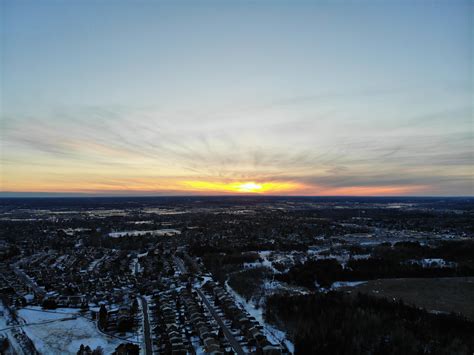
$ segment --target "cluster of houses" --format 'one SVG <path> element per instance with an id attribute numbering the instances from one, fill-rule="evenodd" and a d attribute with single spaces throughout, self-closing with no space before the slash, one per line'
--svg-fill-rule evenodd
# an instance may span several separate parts
<path id="1" fill-rule="evenodd" d="M 61 255 L 51 251 L 47 253 L 42 252 L 23 259 L 15 266 L 17 271 L 30 283 L 39 300 L 46 299 L 55 303 L 56 307 L 68 307 L 79 308 L 90 303 L 95 304 L 103 303 L 112 304 L 120 304 L 126 299 L 130 298 L 134 290 L 136 279 L 130 272 L 129 265 L 130 261 L 124 253 L 119 251 L 109 251 L 105 252 L 84 248 L 71 250 Z"/>
<path id="2" fill-rule="evenodd" d="M 261 325 L 244 310 L 238 307 L 231 296 L 208 277 L 197 277 L 209 280 L 203 284 L 194 278 L 201 275 L 200 268 L 187 254 L 179 252 L 185 262 L 178 257 L 167 255 L 163 258 L 164 262 L 161 277 L 161 290 L 154 293 L 151 309 L 156 346 L 159 353 L 166 354 L 204 353 L 221 354 L 231 354 L 237 352 L 225 334 L 222 327 L 225 326 L 244 353 L 265 354 L 281 354 L 285 351 L 281 346 L 271 344 L 263 333 Z M 214 314 L 210 314 L 212 309 L 224 324 L 219 324 Z M 189 273 L 186 269 L 194 271 Z"/>
<path id="3" fill-rule="evenodd" d="M 217 336 L 219 330 L 217 324 L 212 324 L 212 319 L 204 313 L 204 307 L 197 301 L 195 292 L 191 292 L 190 285 L 187 281 L 187 277 L 181 274 L 175 266 L 170 253 L 166 251 L 160 258 L 161 269 L 159 285 L 153 292 L 152 300 L 149 307 L 153 338 L 154 350 L 160 354 L 178 354 L 203 353 L 224 354 L 226 349 L 230 352 L 230 347 L 222 336 L 219 340 Z M 143 262 L 145 271 L 154 265 L 153 259 L 150 254 Z"/>
<path id="4" fill-rule="evenodd" d="M 31 288 L 27 285 L 19 278 L 17 274 L 13 273 L 5 264 L 0 264 L 0 294 L 7 299 L 8 304 L 23 304 L 34 300 L 34 295 Z"/>
<path id="5" fill-rule="evenodd" d="M 83 246 L 54 248 L 40 248 L 36 252 L 24 254 L 14 262 L 0 267 L 0 290 L 11 297 L 10 305 L 16 302 L 21 306 L 28 304 L 39 304 L 46 308 L 81 308 L 99 322 L 99 306 L 107 306 L 106 322 L 99 328 L 106 333 L 131 339 L 139 333 L 140 322 L 135 301 L 139 295 L 146 295 L 150 301 L 148 309 L 154 353 L 163 354 L 185 354 L 192 353 L 233 354 L 237 350 L 232 341 L 237 341 L 245 353 L 264 354 L 280 354 L 284 352 L 281 346 L 271 344 L 263 333 L 261 325 L 236 305 L 235 301 L 228 293 L 212 281 L 202 284 L 196 281 L 196 276 L 203 275 L 195 258 L 191 257 L 172 239 L 165 242 L 150 245 L 147 252 L 141 254 L 119 249 L 97 248 Z M 176 257 L 176 253 L 183 256 L 185 268 L 182 259 Z M 218 322 L 225 322 L 227 329 Z M 232 336 L 225 332 L 231 330 Z M 216 318 L 215 311 L 221 319 Z M 175 260 L 181 261 L 179 266 Z M 185 272 L 186 268 L 192 272 Z"/>
<path id="6" fill-rule="evenodd" d="M 218 328 L 217 324 L 210 318 L 208 313 L 205 312 L 205 308 L 195 291 L 191 291 L 190 287 L 181 290 L 181 298 L 184 302 L 186 310 L 186 314 L 193 328 L 193 333 L 198 336 L 204 346 L 205 352 L 217 354 L 225 352 L 228 353 L 232 352 L 231 348 L 223 334 L 222 330 Z"/>
<path id="7" fill-rule="evenodd" d="M 92 318 L 97 319 L 101 330 L 109 334 L 117 334 L 123 337 L 129 337 L 138 333 L 139 323 L 138 304 L 135 297 L 134 300 L 122 305 L 119 307 L 112 308 L 108 310 L 105 306 L 102 306 L 105 311 L 104 314 L 104 319 L 101 319 L 100 313 L 95 310 L 91 310 Z"/>
<path id="8" fill-rule="evenodd" d="M 224 332 L 223 325 L 219 323 L 211 311 L 211 307 L 218 316 L 232 336 L 242 349 L 244 353 L 255 354 L 282 354 L 282 348 L 271 344 L 262 332 L 262 328 L 257 321 L 235 305 L 235 301 L 224 291 L 213 282 L 209 281 L 202 286 L 194 278 L 195 274 L 186 272 L 184 265 L 177 265 L 182 260 L 171 255 L 166 254 L 161 256 L 162 266 L 159 277 L 160 281 L 160 287 L 154 290 L 149 307 L 153 339 L 154 350 L 159 354 L 181 354 L 198 353 L 221 354 L 233 354 L 237 352 Z M 143 260 L 143 264 L 147 270 L 151 262 Z M 190 261 L 185 259 L 185 263 L 189 267 Z M 203 300 L 207 299 L 207 305 Z"/>
<path id="9" fill-rule="evenodd" d="M 190 289 L 182 288 L 178 290 L 163 292 L 153 298 L 154 304 L 151 308 L 154 326 L 153 330 L 156 335 L 155 343 L 159 354 L 186 354 L 196 352 L 201 349 L 207 353 L 218 354 L 224 354 L 222 343 L 217 337 L 218 330 L 210 325 L 209 318 L 204 315 L 202 307 L 196 301 L 195 296 L 191 294 Z"/>
<path id="10" fill-rule="evenodd" d="M 456 268 L 458 265 L 458 263 L 450 261 L 447 261 L 441 258 L 426 258 L 422 259 L 411 259 L 406 261 L 405 264 L 412 265 L 416 265 L 420 266 L 424 268 Z"/>
<path id="11" fill-rule="evenodd" d="M 281 346 L 272 344 L 263 333 L 263 328 L 255 318 L 251 316 L 244 310 L 237 306 L 234 298 L 230 296 L 228 292 L 211 280 L 209 280 L 203 285 L 203 289 L 213 296 L 214 305 L 222 310 L 228 320 L 230 320 L 232 328 L 238 329 L 244 337 L 244 339 L 249 348 L 254 348 L 256 353 L 269 354 L 273 355 L 282 354 L 283 350 Z"/>

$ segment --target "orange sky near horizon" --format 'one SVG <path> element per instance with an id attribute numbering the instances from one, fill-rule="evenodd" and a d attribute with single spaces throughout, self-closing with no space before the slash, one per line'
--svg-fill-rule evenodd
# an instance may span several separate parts
<path id="1" fill-rule="evenodd" d="M 155 180 L 140 179 L 126 183 L 112 180 L 106 183 L 88 183 L 82 186 L 70 181 L 59 183 L 50 182 L 26 184 L 20 180 L 6 184 L 2 184 L 2 191 L 26 192 L 63 193 L 116 195 L 187 195 L 261 195 L 312 196 L 387 196 L 424 194 L 428 187 L 421 185 L 411 185 L 355 186 L 335 187 L 321 186 L 290 181 L 266 181 L 254 180 L 244 181 L 214 180 L 210 181 L 200 180 Z"/>

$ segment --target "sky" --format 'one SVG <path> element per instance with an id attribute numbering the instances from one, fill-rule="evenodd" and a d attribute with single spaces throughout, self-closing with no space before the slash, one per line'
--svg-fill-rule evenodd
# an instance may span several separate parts
<path id="1" fill-rule="evenodd" d="M 116 0 L 48 1 L 1 0 L 0 11 L 0 115 L 0 196 L 30 193 L 120 195 L 209 195 L 232 194 L 306 195 L 376 195 L 445 196 L 473 195 L 473 1 L 267 1 L 174 1 Z"/>

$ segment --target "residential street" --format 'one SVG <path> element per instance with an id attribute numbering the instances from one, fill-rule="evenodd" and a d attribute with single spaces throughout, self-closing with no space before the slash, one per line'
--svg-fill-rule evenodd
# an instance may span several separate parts
<path id="1" fill-rule="evenodd" d="M 152 341 L 150 332 L 150 328 L 148 314 L 148 304 L 146 299 L 144 296 L 140 296 L 141 301 L 142 305 L 143 321 L 144 327 L 143 331 L 144 335 L 145 355 L 151 355 L 153 354 Z"/>
<path id="2" fill-rule="evenodd" d="M 234 350 L 237 354 L 241 355 L 245 354 L 245 353 L 237 340 L 225 324 L 214 308 L 209 302 L 207 298 L 200 289 L 194 287 L 194 288 L 211 314 L 223 331 L 225 336 Z M 183 262 L 180 258 L 176 257 L 174 259 L 178 267 L 182 273 L 187 272 L 186 268 Z"/>

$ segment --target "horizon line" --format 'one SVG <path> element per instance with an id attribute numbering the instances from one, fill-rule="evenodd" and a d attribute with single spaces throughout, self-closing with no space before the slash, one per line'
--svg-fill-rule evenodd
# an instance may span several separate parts
<path id="1" fill-rule="evenodd" d="M 208 198 L 231 197 L 241 197 L 246 198 L 250 197 L 275 198 L 474 198 L 474 195 L 283 195 L 261 194 L 217 194 L 213 195 L 189 194 L 155 195 L 139 195 L 91 194 L 87 193 L 37 192 L 0 192 L 0 199 L 17 198 L 93 198 Z"/>

